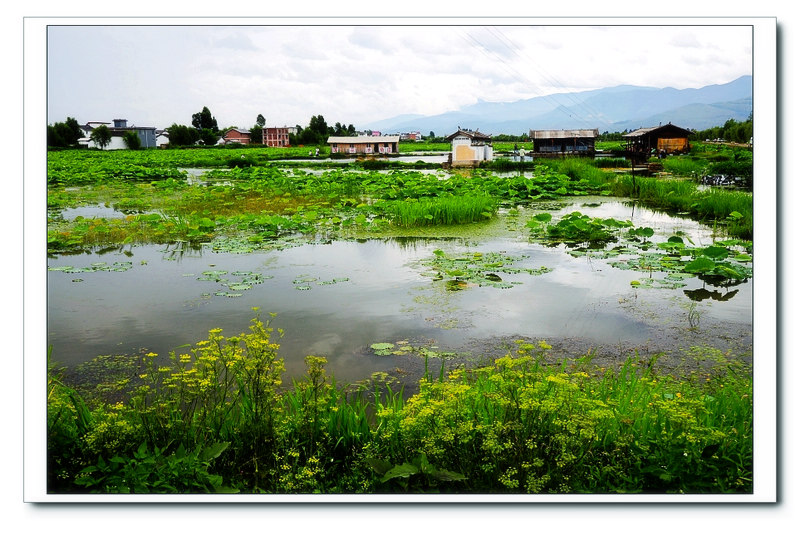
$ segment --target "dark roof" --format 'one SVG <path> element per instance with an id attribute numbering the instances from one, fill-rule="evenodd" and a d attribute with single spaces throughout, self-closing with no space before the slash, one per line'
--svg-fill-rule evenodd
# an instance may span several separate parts
<path id="1" fill-rule="evenodd" d="M 640 128 L 623 135 L 623 137 L 638 137 L 647 135 L 657 131 L 666 129 L 671 130 L 675 130 L 682 131 L 687 136 L 691 134 L 691 131 L 677 126 L 670 123 L 665 124 L 667 125 L 661 125 L 653 127 Z"/>
<path id="2" fill-rule="evenodd" d="M 491 140 L 491 136 L 482 133 L 476 130 L 475 131 L 462 129 L 460 129 L 454 133 L 450 135 L 446 138 L 448 141 L 452 141 L 455 137 L 460 136 L 465 136 L 470 138 L 474 140 L 484 140 L 488 141 Z"/>

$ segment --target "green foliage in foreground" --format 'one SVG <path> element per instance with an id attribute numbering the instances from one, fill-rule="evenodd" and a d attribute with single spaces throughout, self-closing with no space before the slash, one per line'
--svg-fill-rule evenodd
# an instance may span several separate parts
<path id="1" fill-rule="evenodd" d="M 325 357 L 307 356 L 307 374 L 287 388 L 282 385 L 283 363 L 270 325 L 255 318 L 248 333 L 225 338 L 217 328 L 187 351 L 164 359 L 148 353 L 136 374 L 101 383 L 102 396 L 68 386 L 53 370 L 48 383 L 48 486 L 51 493 L 320 493 L 429 492 L 494 493 L 752 493 L 752 389 L 750 369 L 716 350 L 696 348 L 690 352 L 694 372 L 680 379 L 658 372 L 657 359 L 629 359 L 616 370 L 593 367 L 590 354 L 558 366 L 546 364 L 547 343 L 519 343 L 517 350 L 483 368 L 445 371 L 444 362 L 437 378 L 427 375 L 420 380 L 418 392 L 407 399 L 379 378 L 358 387 L 341 387 L 324 371 Z"/>

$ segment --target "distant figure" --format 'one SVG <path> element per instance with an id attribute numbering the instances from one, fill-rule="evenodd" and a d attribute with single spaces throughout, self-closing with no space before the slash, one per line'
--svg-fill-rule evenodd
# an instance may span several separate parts
<path id="1" fill-rule="evenodd" d="M 313 155 L 313 151 L 309 151 L 309 155 L 307 156 L 311 157 Z"/>
<path id="2" fill-rule="evenodd" d="M 315 157 L 318 157 L 319 155 L 319 148 L 316 148 Z"/>

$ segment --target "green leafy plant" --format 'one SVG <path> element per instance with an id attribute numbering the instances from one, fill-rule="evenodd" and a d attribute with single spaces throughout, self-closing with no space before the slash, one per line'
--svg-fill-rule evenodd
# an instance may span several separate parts
<path id="1" fill-rule="evenodd" d="M 83 468 L 74 482 L 94 493 L 173 493 L 181 492 L 210 493 L 232 493 L 238 490 L 223 485 L 223 477 L 209 472 L 213 461 L 228 448 L 229 443 L 223 442 L 213 444 L 207 447 L 199 446 L 188 452 L 181 443 L 173 453 L 167 454 L 165 449 L 156 448 L 150 449 L 143 443 L 131 457 L 116 455 L 107 461 L 102 458 L 98 459 L 96 464 Z"/>
<path id="2" fill-rule="evenodd" d="M 438 490 L 442 487 L 453 489 L 452 483 L 466 480 L 468 478 L 460 473 L 439 469 L 430 464 L 425 453 L 421 453 L 410 462 L 394 465 L 384 460 L 369 458 L 365 460 L 380 478 L 380 483 L 393 485 L 388 489 L 395 489 L 404 492 L 421 492 Z"/>

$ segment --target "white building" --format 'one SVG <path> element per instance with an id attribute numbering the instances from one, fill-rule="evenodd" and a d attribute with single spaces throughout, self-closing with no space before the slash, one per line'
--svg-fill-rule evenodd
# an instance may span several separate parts
<path id="1" fill-rule="evenodd" d="M 490 136 L 476 131 L 458 128 L 460 129 L 446 138 L 452 143 L 452 152 L 451 157 L 453 165 L 462 165 L 473 164 L 483 161 L 490 161 L 493 157 L 493 149 Z"/>
<path id="2" fill-rule="evenodd" d="M 124 141 L 124 135 L 128 132 L 135 132 L 138 136 L 140 140 L 142 148 L 157 147 L 156 132 L 155 127 L 145 127 L 127 126 L 127 119 L 114 119 L 113 124 L 108 122 L 92 121 L 80 127 L 84 134 L 84 137 L 78 140 L 78 143 L 88 148 L 98 148 L 100 147 L 91 140 L 91 134 L 98 126 L 103 125 L 107 126 L 111 134 L 111 139 L 108 145 L 105 146 L 104 150 L 128 149 Z"/>

